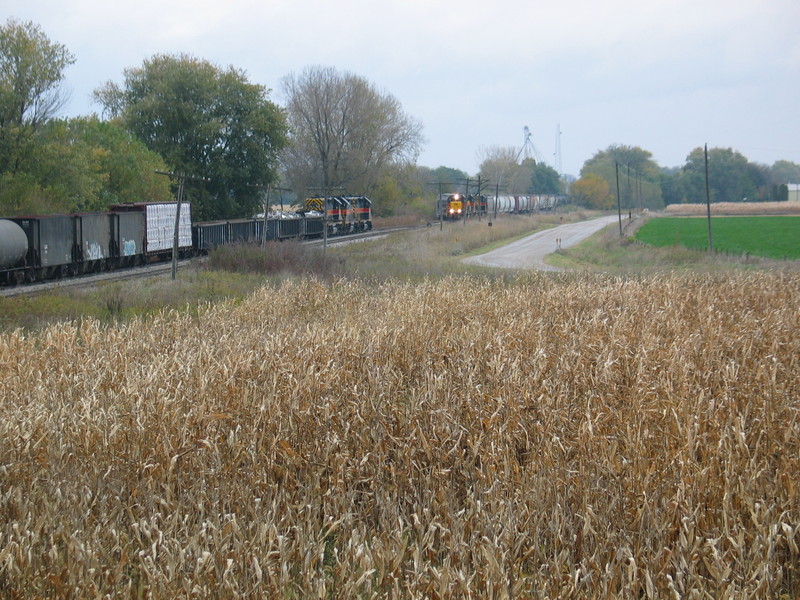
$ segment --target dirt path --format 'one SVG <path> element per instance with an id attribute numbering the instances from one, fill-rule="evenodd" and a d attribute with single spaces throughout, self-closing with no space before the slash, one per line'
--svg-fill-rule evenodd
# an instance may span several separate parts
<path id="1" fill-rule="evenodd" d="M 555 252 L 558 248 L 560 239 L 560 248 L 567 248 L 574 245 L 610 224 L 618 222 L 618 216 L 608 216 L 588 221 L 563 225 L 536 233 L 484 254 L 465 258 L 465 263 L 504 268 L 521 269 L 532 269 L 552 271 L 562 270 L 544 263 L 544 256 Z"/>

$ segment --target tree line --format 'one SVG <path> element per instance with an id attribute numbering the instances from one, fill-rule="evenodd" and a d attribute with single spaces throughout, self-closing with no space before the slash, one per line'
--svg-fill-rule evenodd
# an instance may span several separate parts
<path id="1" fill-rule="evenodd" d="M 580 176 L 570 187 L 570 198 L 574 203 L 594 208 L 609 209 L 617 206 L 617 198 L 622 209 L 659 209 L 669 204 L 706 203 L 706 150 L 699 147 L 689 153 L 682 167 L 662 168 L 654 161 L 651 153 L 641 148 L 621 145 L 612 145 L 604 151 L 600 151 L 584 163 Z M 712 202 L 782 201 L 788 200 L 788 183 L 800 182 L 800 165 L 785 160 L 777 161 L 771 166 L 752 163 L 740 153 L 730 148 L 710 148 L 707 153 L 708 161 L 708 194 Z"/>
<path id="2" fill-rule="evenodd" d="M 68 119 L 55 118 L 65 99 L 59 92 L 65 69 L 76 60 L 66 47 L 49 39 L 37 24 L 10 19 L 0 29 L 0 214 L 15 214 L 101 210 L 117 202 L 173 199 L 172 181 L 159 173 L 169 172 L 197 177 L 184 190 L 198 220 L 248 217 L 262 209 L 266 187 L 283 185 L 293 188 L 300 199 L 312 190 L 368 194 L 414 162 L 423 143 L 421 123 L 405 114 L 395 97 L 378 91 L 362 77 L 323 67 L 310 67 L 299 74 L 289 74 L 282 83 L 289 102 L 282 108 L 271 99 L 271 90 L 249 81 L 241 69 L 221 67 L 189 55 L 158 55 L 124 71 L 122 83 L 105 82 L 92 95 L 102 114 Z"/>
<path id="3" fill-rule="evenodd" d="M 0 215 L 104 210 L 114 203 L 175 199 L 174 181 L 160 174 L 167 172 L 195 176 L 185 190 L 197 220 L 249 217 L 263 209 L 265 188 L 291 188 L 287 202 L 318 194 L 363 194 L 373 196 L 378 215 L 431 213 L 431 197 L 440 190 L 516 194 L 568 194 L 574 203 L 597 208 L 615 207 L 618 190 L 623 208 L 659 208 L 669 203 L 705 201 L 705 168 L 702 148 L 693 149 L 682 168 L 659 168 L 649 151 L 636 147 L 612 146 L 586 161 L 577 180 L 570 184 L 549 165 L 521 156 L 516 148 L 485 149 L 477 176 L 444 165 L 435 169 L 415 164 L 424 141 L 421 122 L 405 113 L 395 96 L 381 92 L 361 76 L 318 65 L 286 76 L 281 83 L 286 105 L 274 103 L 271 90 L 249 81 L 245 72 L 233 67 L 223 68 L 189 55 L 157 55 L 123 72 L 121 82 L 104 82 L 92 93 L 101 113 L 67 119 L 56 118 L 66 99 L 60 89 L 65 69 L 75 62 L 75 57 L 64 45 L 50 40 L 37 24 L 10 19 L 0 27 Z M 713 148 L 708 152 L 711 201 L 785 200 L 787 183 L 800 181 L 800 165 L 782 160 L 769 167 L 752 163 L 733 149 Z"/>

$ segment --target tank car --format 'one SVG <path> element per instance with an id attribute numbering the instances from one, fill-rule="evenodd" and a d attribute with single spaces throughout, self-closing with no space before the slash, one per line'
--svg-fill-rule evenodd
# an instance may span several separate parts
<path id="1" fill-rule="evenodd" d="M 29 250 L 27 234 L 17 223 L 4 218 L 0 222 L 0 283 L 6 285 L 13 283 L 18 283 L 22 281 L 24 274 L 25 258 Z"/>
<path id="2" fill-rule="evenodd" d="M 32 281 L 45 278 L 54 278 L 77 274 L 80 266 L 77 255 L 81 243 L 76 236 L 75 215 L 45 215 L 8 218 L 20 227 L 26 237 L 27 249 L 24 261 L 14 273 L 14 280 L 19 281 Z"/>

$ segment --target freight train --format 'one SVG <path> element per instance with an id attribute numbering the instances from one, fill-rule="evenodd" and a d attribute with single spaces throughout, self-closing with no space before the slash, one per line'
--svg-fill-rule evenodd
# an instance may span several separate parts
<path id="1" fill-rule="evenodd" d="M 293 213 L 274 213 L 259 218 L 205 222 L 192 222 L 190 204 L 173 202 L 148 202 L 114 205 L 106 212 L 11 217 L 0 219 L 0 285 L 12 285 L 40 280 L 53 279 L 140 265 L 171 258 L 175 239 L 176 220 L 178 224 L 178 257 L 202 255 L 217 246 L 230 244 L 319 237 L 325 234 L 339 235 L 372 229 L 371 201 L 365 196 L 340 196 L 335 198 L 309 199 L 304 210 Z"/>
<path id="2" fill-rule="evenodd" d="M 437 203 L 437 219 L 450 220 L 456 220 L 486 213 L 486 197 L 481 195 L 469 195 L 457 193 L 450 194 L 442 194 Z"/>
<path id="3" fill-rule="evenodd" d="M 437 219 L 448 220 L 456 220 L 489 214 L 502 213 L 521 214 L 551 210 L 563 200 L 563 196 L 553 195 L 504 195 L 500 196 L 468 195 L 457 193 L 442 194 L 437 201 L 436 210 Z"/>

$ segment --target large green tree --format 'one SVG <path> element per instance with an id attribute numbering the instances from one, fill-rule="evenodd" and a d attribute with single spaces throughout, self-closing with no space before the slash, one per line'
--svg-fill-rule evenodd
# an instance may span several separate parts
<path id="1" fill-rule="evenodd" d="M 792 183 L 800 183 L 800 164 L 785 160 L 778 160 L 771 166 L 769 174 L 770 184 L 781 185 Z"/>
<path id="2" fill-rule="evenodd" d="M 440 183 L 442 193 L 460 191 L 469 177 L 467 173 L 457 168 L 442 166 L 431 170 L 430 175 L 426 183 L 434 186 L 438 195 Z"/>
<path id="3" fill-rule="evenodd" d="M 102 121 L 95 116 L 72 119 L 65 123 L 64 143 L 80 143 L 92 156 L 103 178 L 103 185 L 98 196 L 98 206 L 104 211 L 110 204 L 149 201 L 168 201 L 174 199 L 168 181 L 162 176 L 157 175 L 157 171 L 165 171 L 167 167 L 162 157 L 145 146 L 143 142 L 115 123 Z"/>
<path id="4" fill-rule="evenodd" d="M 284 78 L 283 85 L 292 140 L 283 159 L 288 180 L 300 196 L 310 188 L 318 188 L 318 192 L 340 190 L 353 194 L 370 194 L 378 182 L 398 165 L 415 162 L 423 140 L 421 123 L 403 112 L 400 102 L 394 96 L 380 92 L 362 77 L 328 67 L 308 67 L 301 74 L 290 74 Z"/>
<path id="5" fill-rule="evenodd" d="M 52 119 L 36 131 L 32 143 L 34 149 L 23 171 L 9 172 L 0 175 L 0 214 L 10 215 L 105 210 L 113 203 L 152 200 L 166 201 L 173 198 L 167 180 L 154 172 L 167 168 L 159 155 L 149 150 L 129 133 L 114 124 L 101 122 L 95 117 L 65 120 Z"/>
<path id="6" fill-rule="evenodd" d="M 712 202 L 734 202 L 765 199 L 767 191 L 766 169 L 758 165 L 751 163 L 740 153 L 730 148 L 709 148 L 708 153 L 708 186 Z M 689 154 L 683 168 L 682 179 L 686 200 L 691 203 L 704 203 L 706 199 L 706 167 L 705 152 L 703 148 L 698 147 Z"/>
<path id="7" fill-rule="evenodd" d="M 639 208 L 661 208 L 663 204 L 660 182 L 660 170 L 650 152 L 641 148 L 622 145 L 611 145 L 604 151 L 600 151 L 584 163 L 581 173 L 581 179 L 590 174 L 595 174 L 606 180 L 615 203 L 617 199 L 617 190 L 619 188 L 620 204 L 623 209 L 628 210 Z"/>
<path id="8" fill-rule="evenodd" d="M 539 162 L 532 165 L 531 174 L 531 181 L 529 191 L 534 194 L 558 194 L 562 193 L 562 182 L 559 173 L 553 168 L 543 163 Z M 523 161 L 523 164 L 528 161 Z"/>
<path id="9" fill-rule="evenodd" d="M 199 220 L 250 216 L 261 209 L 261 193 L 256 186 L 277 182 L 278 158 L 287 141 L 287 127 L 284 112 L 269 99 L 269 89 L 249 82 L 243 72 L 232 67 L 223 70 L 209 62 L 183 54 L 178 56 L 158 55 L 145 61 L 141 67 L 126 69 L 122 86 L 110 81 L 95 92 L 95 98 L 103 107 L 106 116 L 117 119 L 150 149 L 160 154 L 174 172 L 207 179 L 201 183 L 194 182 L 187 186 L 187 197 L 192 200 L 194 216 Z"/>
<path id="10" fill-rule="evenodd" d="M 37 130 L 50 120 L 64 104 L 65 97 L 60 90 L 64 70 L 74 62 L 74 57 L 63 45 L 49 40 L 37 24 L 9 19 L 5 25 L 0 27 L 0 174 L 14 174 L 24 170 L 34 148 L 34 136 Z"/>
<path id="11" fill-rule="evenodd" d="M 777 160 L 769 169 L 767 175 L 769 187 L 768 188 L 769 192 L 768 199 L 775 201 L 784 201 L 788 199 L 788 185 L 800 183 L 800 164 L 785 160 Z"/>
<path id="12" fill-rule="evenodd" d="M 669 168 L 663 168 L 660 172 L 659 176 L 662 195 L 665 205 L 674 204 L 685 202 L 685 194 L 683 184 L 682 172 L 680 167 L 673 167 Z"/>

